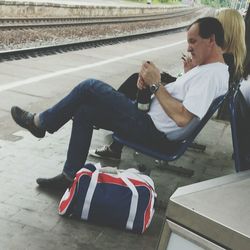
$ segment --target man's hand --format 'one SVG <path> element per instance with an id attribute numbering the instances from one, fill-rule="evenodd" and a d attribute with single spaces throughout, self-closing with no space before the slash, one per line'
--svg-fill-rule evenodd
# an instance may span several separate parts
<path id="1" fill-rule="evenodd" d="M 195 66 L 192 61 L 192 58 L 191 57 L 184 54 L 183 53 L 181 58 L 183 61 L 184 72 L 186 73 L 187 72 L 193 68 L 195 67 Z"/>
<path id="2" fill-rule="evenodd" d="M 145 88 L 146 88 L 146 86 L 144 82 L 142 76 L 141 78 L 140 73 L 137 81 L 137 88 L 141 90 Z"/>
<path id="3" fill-rule="evenodd" d="M 153 83 L 157 83 L 161 81 L 161 79 L 160 70 L 151 62 L 148 61 L 143 63 L 139 74 L 139 78 L 137 84 L 138 88 L 152 85 Z"/>
<path id="4" fill-rule="evenodd" d="M 162 86 L 160 86 L 158 91 L 155 93 L 155 97 L 157 98 L 165 113 L 172 119 L 173 119 L 178 126 L 183 127 L 187 125 L 192 119 L 193 118 L 193 114 L 191 113 L 186 109 L 185 108 L 181 102 L 172 97 L 166 89 Z M 159 69 L 151 62 L 148 61 L 144 63 L 143 62 L 137 83 L 138 88 L 141 89 L 145 88 L 145 87 L 161 81 L 161 77 Z"/>

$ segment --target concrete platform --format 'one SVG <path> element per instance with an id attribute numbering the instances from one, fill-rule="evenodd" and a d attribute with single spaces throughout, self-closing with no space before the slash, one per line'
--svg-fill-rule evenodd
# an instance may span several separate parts
<path id="1" fill-rule="evenodd" d="M 178 187 L 208 179 L 229 174 L 234 172 L 234 164 L 231 158 L 232 152 L 230 129 L 229 124 L 221 121 L 211 120 L 199 136 L 196 141 L 207 146 L 206 152 L 202 153 L 189 150 L 178 160 L 173 163 L 195 171 L 191 178 L 177 172 L 154 167 L 154 160 L 146 157 L 135 157 L 132 150 L 125 148 L 120 164 L 109 161 L 101 161 L 103 165 L 117 166 L 121 168 L 137 167 L 137 159 L 152 168 L 151 176 L 155 183 L 159 201 L 151 226 L 144 235 L 138 235 L 128 232 L 61 217 L 57 214 L 57 207 L 62 194 L 47 192 L 38 188 L 35 181 L 36 177 L 50 177 L 60 172 L 64 163 L 71 127 L 70 123 L 57 133 L 47 136 L 41 140 L 36 139 L 15 124 L 10 117 L 10 106 L 17 105 L 35 112 L 39 112 L 56 102 L 81 80 L 91 77 L 102 79 L 117 88 L 126 77 L 138 70 L 143 60 L 152 60 L 161 68 L 175 75 L 181 71 L 181 52 L 186 50 L 186 41 L 185 32 L 175 34 L 96 48 L 89 49 L 48 56 L 1 63 L 0 72 L 0 180 L 1 187 L 0 204 L 0 249 L 11 250 L 38 250 L 42 249 L 51 250 L 59 249 L 63 250 L 74 249 L 131 249 L 135 250 L 148 249 L 155 249 L 159 238 L 169 197 Z M 101 130 L 94 131 L 91 148 L 95 148 L 110 140 L 109 132 Z M 88 161 L 97 162 L 100 160 L 89 156 Z"/>

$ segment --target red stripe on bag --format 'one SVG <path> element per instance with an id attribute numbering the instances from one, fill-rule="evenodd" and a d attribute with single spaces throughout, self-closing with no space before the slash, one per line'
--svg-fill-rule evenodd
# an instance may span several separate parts
<path id="1" fill-rule="evenodd" d="M 100 173 L 98 177 L 98 182 L 102 183 L 115 184 L 123 186 L 127 186 L 119 176 L 116 177 L 109 174 L 104 173 Z M 129 178 L 128 178 L 131 183 L 135 185 L 133 186 L 143 186 L 149 188 L 151 191 L 152 189 L 152 187 L 146 183 L 141 181 Z"/>
<path id="2" fill-rule="evenodd" d="M 103 173 L 99 173 L 98 180 L 99 183 L 118 184 L 117 185 L 125 186 L 125 187 L 127 186 L 122 180 L 119 176 L 112 176 L 111 174 Z M 153 189 L 150 185 L 145 182 L 134 179 L 128 178 L 132 184 L 133 184 L 136 186 L 142 186 L 146 187 L 151 190 L 153 190 Z M 77 172 L 76 176 L 77 180 L 80 178 L 77 178 L 78 175 L 87 175 L 91 177 L 93 173 L 94 172 L 92 172 L 88 170 L 86 172 L 85 168 L 83 171 L 79 170 L 81 171 Z"/>
<path id="3" fill-rule="evenodd" d="M 78 172 L 77 172 L 76 176 L 72 185 L 70 189 L 71 190 L 67 189 L 67 190 L 64 195 L 64 196 L 61 201 L 59 205 L 59 214 L 64 214 L 66 210 L 71 202 L 74 196 L 76 188 L 76 186 L 81 176 L 85 174 L 92 174 L 91 172 L 89 173 L 86 171 L 80 171 Z"/>
<path id="4" fill-rule="evenodd" d="M 150 191 L 150 196 L 147 208 L 146 208 L 144 216 L 144 220 L 143 231 L 141 232 L 144 232 L 148 227 L 151 221 L 152 216 L 151 215 L 151 206 L 152 198 L 152 194 Z"/>
<path id="5" fill-rule="evenodd" d="M 75 192 L 76 186 L 76 184 L 78 183 L 74 182 L 71 188 L 69 189 L 71 190 L 66 190 L 69 192 L 67 193 L 66 193 L 63 195 L 68 197 L 62 200 L 61 201 L 59 205 L 59 214 L 64 214 L 66 209 L 67 209 L 73 197 Z"/>

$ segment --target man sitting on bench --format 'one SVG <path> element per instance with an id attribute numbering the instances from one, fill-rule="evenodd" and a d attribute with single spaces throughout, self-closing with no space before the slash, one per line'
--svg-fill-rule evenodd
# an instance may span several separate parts
<path id="1" fill-rule="evenodd" d="M 12 116 L 16 123 L 27 129 L 35 136 L 40 138 L 44 137 L 46 132 L 54 133 L 70 120 L 73 119 L 72 131 L 66 161 L 64 165 L 63 172 L 55 177 L 47 179 L 43 178 L 37 179 L 37 183 L 42 187 L 55 188 L 67 188 L 72 182 L 77 171 L 83 167 L 87 158 L 91 141 L 94 126 L 115 132 L 126 138 L 130 138 L 139 143 L 157 148 L 164 148 L 171 147 L 172 143 L 167 137 L 170 132 L 185 129 L 194 117 L 202 118 L 215 98 L 226 93 L 229 79 L 228 67 L 224 62 L 221 49 L 224 41 L 224 32 L 221 24 L 216 18 L 206 17 L 197 20 L 188 27 L 187 34 L 188 49 L 196 66 L 174 82 L 165 86 L 160 84 L 160 70 L 151 62 L 143 63 L 139 75 L 138 88 L 149 87 L 154 96 L 149 112 L 145 113 L 137 109 L 133 102 L 107 84 L 95 79 L 88 79 L 78 85 L 65 97 L 54 106 L 38 114 L 33 114 L 14 106 L 11 110 Z"/>

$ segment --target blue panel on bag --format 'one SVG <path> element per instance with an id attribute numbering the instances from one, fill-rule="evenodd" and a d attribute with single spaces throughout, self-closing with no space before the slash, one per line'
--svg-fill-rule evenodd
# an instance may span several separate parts
<path id="1" fill-rule="evenodd" d="M 82 210 L 84 203 L 86 195 L 89 185 L 90 181 L 90 177 L 86 175 L 83 175 L 80 179 L 78 183 L 76 192 L 75 192 L 73 205 L 72 210 L 73 215 L 77 218 L 81 218 Z"/>
<path id="2" fill-rule="evenodd" d="M 96 223 L 112 226 L 120 228 L 125 228 L 128 219 L 132 194 L 131 190 L 127 187 L 110 184 L 99 183 L 96 188 L 92 201 L 90 208 L 89 217 L 89 221 Z M 150 196 L 149 192 L 147 188 L 141 186 L 136 188 L 140 197 L 144 197 L 144 199 L 139 198 L 136 217 L 134 222 L 133 231 L 142 232 L 144 223 L 144 212 L 147 208 Z"/>
<path id="3" fill-rule="evenodd" d="M 145 212 L 149 203 L 150 198 L 150 194 L 148 189 L 142 186 L 139 187 L 136 187 L 137 191 L 138 191 L 139 197 L 143 197 L 143 199 L 141 199 L 139 198 L 138 202 L 138 206 L 136 215 L 134 223 L 134 229 L 138 232 L 142 232 L 144 223 L 144 210 Z"/>
<path id="4" fill-rule="evenodd" d="M 122 228 L 126 227 L 127 220 L 129 215 L 130 203 L 132 194 L 131 190 L 125 187 L 114 184 L 98 183 L 98 184 L 94 193 L 92 201 L 90 208 L 89 216 L 89 220 L 93 222 Z"/>
<path id="5" fill-rule="evenodd" d="M 90 176 L 86 175 L 83 175 L 79 180 L 72 202 L 70 205 L 70 210 L 72 215 L 77 218 L 81 218 L 82 210 L 84 203 L 87 191 L 89 186 L 90 180 Z M 83 167 L 93 172 L 97 169 L 96 168 L 92 163 L 88 163 Z"/>

